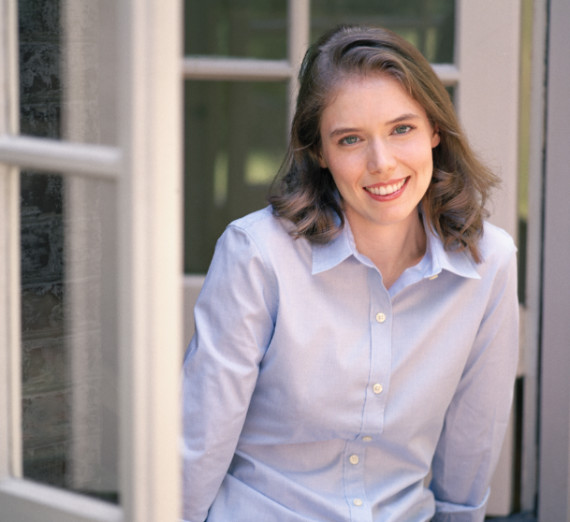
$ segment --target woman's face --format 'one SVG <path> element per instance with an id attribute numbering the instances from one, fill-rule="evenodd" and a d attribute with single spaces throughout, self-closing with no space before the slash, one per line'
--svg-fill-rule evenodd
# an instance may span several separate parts
<path id="1" fill-rule="evenodd" d="M 346 216 L 354 233 L 372 233 L 379 227 L 417 224 L 416 208 L 426 192 L 433 173 L 432 148 L 439 144 L 439 135 L 431 125 L 423 108 L 407 94 L 397 80 L 388 75 L 373 75 L 351 78 L 342 82 L 323 112 L 320 127 L 321 141 L 320 162 L 322 167 L 329 169 L 343 200 Z"/>

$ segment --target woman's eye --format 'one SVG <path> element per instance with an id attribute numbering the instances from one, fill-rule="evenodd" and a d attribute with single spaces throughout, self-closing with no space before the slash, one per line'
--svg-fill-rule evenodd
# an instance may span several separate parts
<path id="1" fill-rule="evenodd" d="M 409 125 L 399 125 L 394 129 L 393 133 L 399 135 L 408 133 L 413 128 Z"/>
<path id="2" fill-rule="evenodd" d="M 349 145 L 354 144 L 358 141 L 358 137 L 354 136 L 348 136 L 341 139 L 340 143 L 343 144 Z"/>

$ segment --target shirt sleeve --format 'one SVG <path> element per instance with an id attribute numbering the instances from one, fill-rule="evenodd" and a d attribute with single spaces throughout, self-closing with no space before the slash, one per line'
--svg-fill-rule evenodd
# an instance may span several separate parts
<path id="1" fill-rule="evenodd" d="M 259 371 L 259 365 L 273 332 L 276 303 L 275 280 L 251 238 L 244 230 L 230 226 L 218 241 L 213 259 L 194 311 L 196 330 L 185 357 L 183 368 L 183 427 L 182 448 L 183 470 L 183 520 L 195 522 L 204 520 L 230 465 L 240 434 Z"/>
<path id="2" fill-rule="evenodd" d="M 516 255 L 513 250 L 511 257 L 496 274 L 486 309 L 466 366 L 453 399 L 447 411 L 443 429 L 432 464 L 432 480 L 430 486 L 436 501 L 436 512 L 433 522 L 471 522 L 484 520 L 490 481 L 498 460 L 509 419 L 518 359 L 518 309 L 516 263 Z"/>

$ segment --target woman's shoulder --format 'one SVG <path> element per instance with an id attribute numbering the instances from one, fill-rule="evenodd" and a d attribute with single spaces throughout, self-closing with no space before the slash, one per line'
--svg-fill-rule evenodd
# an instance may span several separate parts
<path id="1" fill-rule="evenodd" d="M 482 236 L 479 243 L 479 247 L 483 258 L 483 263 L 500 263 L 498 264 L 508 263 L 516 253 L 517 249 L 514 241 L 511 235 L 503 229 L 489 222 L 485 222 Z"/>
<path id="2" fill-rule="evenodd" d="M 297 254 L 309 248 L 306 240 L 302 238 L 295 239 L 291 234 L 294 225 L 288 220 L 277 216 L 273 213 L 271 205 L 234 220 L 228 224 L 218 243 L 234 246 L 241 245 L 259 254 L 268 261 L 280 263 L 279 258 Z"/>
<path id="3" fill-rule="evenodd" d="M 255 228 L 266 225 L 271 225 L 275 218 L 274 218 L 271 206 L 267 206 L 263 208 L 252 212 L 230 222 L 228 227 L 234 227 L 245 230 L 255 229 Z"/>
<path id="4" fill-rule="evenodd" d="M 226 232 L 237 231 L 244 233 L 249 236 L 255 241 L 271 242 L 285 239 L 290 241 L 291 237 L 289 233 L 291 227 L 289 222 L 274 215 L 271 205 L 264 208 L 253 212 L 235 220 L 229 223 Z"/>
<path id="5" fill-rule="evenodd" d="M 309 266 L 312 258 L 311 247 L 307 240 L 303 238 L 294 238 L 291 234 L 293 227 L 291 222 L 274 214 L 270 206 L 269 206 L 260 210 L 253 212 L 233 221 L 227 226 L 218 243 L 220 250 L 228 252 L 234 258 L 247 263 L 254 259 L 262 259 L 263 265 L 274 271 L 286 270 L 292 272 L 303 267 Z"/>

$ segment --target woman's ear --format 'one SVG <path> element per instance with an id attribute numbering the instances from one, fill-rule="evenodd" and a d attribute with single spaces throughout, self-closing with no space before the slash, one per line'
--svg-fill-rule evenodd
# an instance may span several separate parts
<path id="1" fill-rule="evenodd" d="M 322 153 L 322 151 L 320 148 L 317 152 L 317 156 L 319 163 L 320 167 L 324 169 L 328 168 L 328 167 Z"/>
<path id="2" fill-rule="evenodd" d="M 436 124 L 435 124 L 431 142 L 431 147 L 434 148 L 440 143 L 441 139 L 439 128 Z"/>

